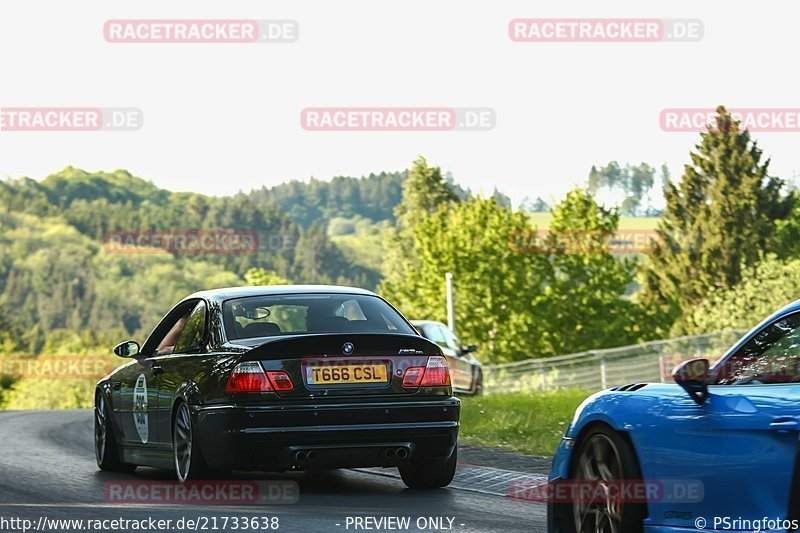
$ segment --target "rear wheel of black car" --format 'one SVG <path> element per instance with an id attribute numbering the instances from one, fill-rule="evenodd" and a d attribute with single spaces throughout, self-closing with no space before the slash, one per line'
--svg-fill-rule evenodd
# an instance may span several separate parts
<path id="1" fill-rule="evenodd" d="M 186 403 L 181 402 L 177 407 L 173 419 L 173 449 L 175 473 L 178 481 L 182 483 L 187 481 L 200 479 L 208 473 L 200 450 L 195 442 L 190 411 Z"/>
<path id="2" fill-rule="evenodd" d="M 407 486 L 412 489 L 428 489 L 445 487 L 451 483 L 455 474 L 457 459 L 457 447 L 455 447 L 450 457 L 446 459 L 412 459 L 405 465 L 400 466 L 399 469 L 402 479 Z"/>
<path id="3" fill-rule="evenodd" d="M 134 470 L 137 466 L 123 463 L 120 458 L 120 452 L 113 426 L 111 418 L 111 411 L 105 397 L 102 393 L 98 393 L 95 400 L 94 419 L 94 435 L 96 459 L 99 468 L 104 471 L 125 471 L 129 472 Z"/>
<path id="4" fill-rule="evenodd" d="M 603 426 L 597 426 L 581 437 L 571 469 L 571 481 L 579 484 L 586 481 L 593 488 L 592 495 L 596 496 L 599 490 L 608 497 L 591 498 L 579 497 L 569 504 L 570 511 L 564 519 L 574 527 L 567 530 L 578 533 L 593 532 L 608 533 L 631 532 L 641 532 L 646 511 L 644 502 L 624 502 L 612 495 L 619 494 L 620 483 L 635 483 L 641 480 L 641 474 L 634 450 L 625 438 L 613 429 Z M 611 486 L 611 491 L 605 490 Z"/>

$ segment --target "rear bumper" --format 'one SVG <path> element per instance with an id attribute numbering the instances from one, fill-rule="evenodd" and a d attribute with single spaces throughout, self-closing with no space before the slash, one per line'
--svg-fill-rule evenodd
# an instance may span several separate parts
<path id="1" fill-rule="evenodd" d="M 412 458 L 448 458 L 457 443 L 461 402 L 455 397 L 445 399 L 370 403 L 282 403 L 254 406 L 234 405 L 199 407 L 193 408 L 194 426 L 197 441 L 209 466 L 216 468 L 276 470 L 381 466 L 396 466 Z M 300 461 L 296 452 L 303 452 Z"/>

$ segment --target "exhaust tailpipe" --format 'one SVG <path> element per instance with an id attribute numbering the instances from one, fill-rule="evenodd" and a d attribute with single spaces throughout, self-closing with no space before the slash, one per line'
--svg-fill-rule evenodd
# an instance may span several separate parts
<path id="1" fill-rule="evenodd" d="M 401 447 L 397 449 L 396 454 L 397 458 L 402 460 L 407 458 L 409 454 L 408 449 L 404 447 Z"/>

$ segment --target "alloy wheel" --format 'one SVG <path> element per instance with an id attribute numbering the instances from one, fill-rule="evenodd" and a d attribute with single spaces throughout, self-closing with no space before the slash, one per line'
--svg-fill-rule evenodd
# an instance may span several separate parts
<path id="1" fill-rule="evenodd" d="M 621 532 L 622 516 L 622 503 L 618 497 L 619 484 L 622 480 L 622 463 L 618 449 L 608 436 L 601 434 L 595 434 L 582 446 L 575 475 L 575 481 L 579 486 L 586 481 L 591 488 L 591 498 L 585 498 L 582 494 L 577 497 L 573 507 L 576 533 L 617 533 Z"/>
<path id="2" fill-rule="evenodd" d="M 104 397 L 101 393 L 97 398 L 95 409 L 95 443 L 96 459 L 99 466 L 104 461 L 107 444 L 107 426 L 106 405 Z"/>
<path id="3" fill-rule="evenodd" d="M 189 410 L 187 404 L 181 404 L 175 418 L 173 437 L 175 464 L 176 473 L 179 481 L 183 482 L 188 479 L 191 467 L 192 455 L 192 433 L 191 420 Z"/>

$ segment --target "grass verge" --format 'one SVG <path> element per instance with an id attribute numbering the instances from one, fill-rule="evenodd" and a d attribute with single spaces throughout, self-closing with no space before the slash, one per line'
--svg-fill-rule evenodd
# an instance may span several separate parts
<path id="1" fill-rule="evenodd" d="M 462 398 L 461 425 L 460 435 L 463 442 L 471 444 L 500 447 L 531 455 L 552 455 L 580 403 L 592 393 L 575 389 L 564 390 L 542 393 L 520 393 Z"/>

